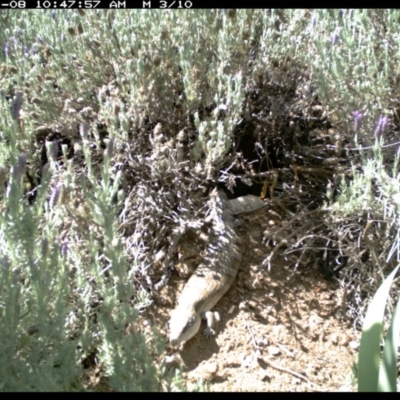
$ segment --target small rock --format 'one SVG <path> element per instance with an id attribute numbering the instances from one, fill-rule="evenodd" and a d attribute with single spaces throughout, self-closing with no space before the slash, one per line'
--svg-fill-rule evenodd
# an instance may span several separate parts
<path id="1" fill-rule="evenodd" d="M 277 347 L 273 346 L 269 346 L 271 347 L 268 347 L 268 351 L 270 355 L 275 356 L 277 356 L 281 354 L 281 350 Z"/>
<path id="2" fill-rule="evenodd" d="M 359 348 L 359 342 L 355 341 L 350 341 L 348 344 L 350 348 L 354 349 L 355 350 Z"/>
<path id="3" fill-rule="evenodd" d="M 249 308 L 247 304 L 248 303 L 244 301 L 239 304 L 239 309 L 243 311 L 247 311 Z"/>
<path id="4" fill-rule="evenodd" d="M 260 380 L 263 382 L 270 382 L 271 380 L 271 376 L 270 378 L 269 374 L 264 371 L 263 371 L 258 375 L 260 376 Z"/>
<path id="5" fill-rule="evenodd" d="M 268 339 L 264 338 L 262 338 L 258 340 L 258 344 L 260 347 L 264 347 L 268 346 Z"/>

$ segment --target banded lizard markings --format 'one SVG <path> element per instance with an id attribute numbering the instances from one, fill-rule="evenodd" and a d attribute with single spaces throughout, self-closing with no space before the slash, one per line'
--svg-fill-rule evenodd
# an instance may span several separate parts
<path id="1" fill-rule="evenodd" d="M 255 196 L 246 196 L 231 200 L 228 200 L 224 192 L 215 188 L 211 193 L 209 203 L 209 211 L 206 221 L 211 223 L 211 233 L 203 263 L 199 265 L 184 287 L 179 297 L 177 307 L 173 310 L 169 323 L 170 343 L 173 347 L 182 345 L 196 335 L 200 328 L 202 318 L 207 319 L 207 327 L 203 333 L 208 337 L 215 335 L 214 326 L 220 315 L 211 311 L 218 302 L 228 290 L 232 284 L 238 271 L 241 259 L 240 246 L 240 237 L 236 234 L 234 216 L 242 213 L 254 211 L 265 206 L 265 202 Z"/>

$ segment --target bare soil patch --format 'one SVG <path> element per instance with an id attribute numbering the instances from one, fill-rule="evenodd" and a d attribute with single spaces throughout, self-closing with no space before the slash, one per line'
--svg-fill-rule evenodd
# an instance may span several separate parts
<path id="1" fill-rule="evenodd" d="M 207 340 L 200 332 L 179 351 L 169 348 L 167 354 L 176 356 L 183 368 L 185 378 L 191 384 L 200 379 L 209 381 L 211 391 L 325 391 L 354 390 L 351 366 L 356 362 L 359 336 L 342 317 L 344 309 L 343 295 L 335 281 L 327 281 L 310 266 L 295 271 L 290 261 L 277 257 L 273 260 L 270 272 L 262 265 L 262 261 L 269 255 L 272 248 L 264 236 L 265 227 L 274 223 L 266 210 L 262 210 L 245 217 L 245 222 L 239 230 L 243 240 L 242 261 L 237 278 L 231 288 L 215 308 L 222 315 L 215 338 Z M 176 299 L 187 279 L 174 275 L 155 303 L 141 317 L 146 329 L 155 324 L 167 338 L 169 316 Z"/>

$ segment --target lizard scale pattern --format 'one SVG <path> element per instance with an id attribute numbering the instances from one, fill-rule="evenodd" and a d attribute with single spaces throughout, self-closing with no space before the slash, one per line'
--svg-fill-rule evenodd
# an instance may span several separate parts
<path id="1" fill-rule="evenodd" d="M 210 311 L 228 290 L 232 284 L 238 271 L 241 257 L 239 245 L 240 240 L 235 231 L 234 222 L 234 215 L 255 210 L 266 205 L 262 200 L 254 196 L 247 196 L 233 200 L 228 200 L 224 192 L 214 189 L 211 194 L 209 203 L 210 209 L 206 221 L 211 223 L 211 236 L 203 263 L 199 265 L 197 269 L 190 278 L 184 288 L 179 298 L 177 306 L 173 312 L 169 323 L 170 329 L 170 342 L 172 346 L 179 346 L 195 336 L 201 326 L 201 318 L 207 318 L 206 337 L 215 334 L 213 329 L 215 317 L 219 315 Z"/>

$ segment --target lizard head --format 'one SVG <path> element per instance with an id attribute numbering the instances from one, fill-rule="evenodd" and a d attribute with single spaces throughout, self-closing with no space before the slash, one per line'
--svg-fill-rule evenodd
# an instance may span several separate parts
<path id="1" fill-rule="evenodd" d="M 192 310 L 188 310 L 182 311 L 177 309 L 172 315 L 169 322 L 170 332 L 169 339 L 171 345 L 175 347 L 180 345 L 191 339 L 194 335 L 195 336 L 199 329 L 201 324 L 201 317 L 197 313 Z"/>

